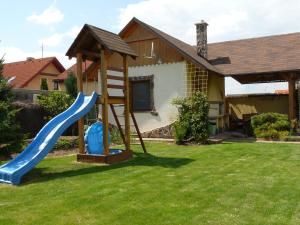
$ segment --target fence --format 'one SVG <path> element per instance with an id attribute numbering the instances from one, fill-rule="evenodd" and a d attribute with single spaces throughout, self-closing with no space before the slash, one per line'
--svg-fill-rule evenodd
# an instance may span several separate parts
<path id="1" fill-rule="evenodd" d="M 14 101 L 19 102 L 31 102 L 35 103 L 36 101 L 37 95 L 42 94 L 48 95 L 48 91 L 44 90 L 36 90 L 18 89 L 12 89 L 12 90 L 14 97 Z"/>

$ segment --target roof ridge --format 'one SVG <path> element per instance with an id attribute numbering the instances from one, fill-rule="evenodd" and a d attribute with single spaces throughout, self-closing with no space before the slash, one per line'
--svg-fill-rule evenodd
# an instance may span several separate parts
<path id="1" fill-rule="evenodd" d="M 41 60 L 47 60 L 54 59 L 57 57 L 53 56 L 52 57 L 48 57 L 40 58 L 35 59 L 35 58 L 31 60 L 27 60 L 27 59 L 25 60 L 12 62 L 4 63 L 4 65 L 15 64 L 19 64 L 23 63 L 36 61 Z"/>
<path id="2" fill-rule="evenodd" d="M 114 35 L 119 36 L 119 35 L 111 31 L 106 30 L 90 24 L 84 24 L 87 25 L 89 27 L 91 27 L 105 32 L 110 33 Z"/>
<path id="3" fill-rule="evenodd" d="M 271 35 L 255 37 L 246 38 L 242 39 L 238 39 L 223 41 L 218 42 L 208 43 L 208 45 L 221 44 L 233 42 L 244 41 L 253 40 L 269 38 L 276 37 L 288 36 L 291 35 L 300 34 L 300 32 L 291 32 L 293 33 L 289 33 L 279 34 Z"/>

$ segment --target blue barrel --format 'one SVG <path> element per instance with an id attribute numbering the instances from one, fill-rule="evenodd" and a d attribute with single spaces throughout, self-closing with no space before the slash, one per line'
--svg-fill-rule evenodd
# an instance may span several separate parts
<path id="1" fill-rule="evenodd" d="M 97 122 L 93 124 L 86 130 L 84 139 L 85 141 L 86 149 L 89 155 L 90 154 L 103 155 L 103 149 L 104 151 L 103 142 L 103 125 L 101 122 Z M 110 135 L 108 135 L 108 142 L 110 145 Z"/>

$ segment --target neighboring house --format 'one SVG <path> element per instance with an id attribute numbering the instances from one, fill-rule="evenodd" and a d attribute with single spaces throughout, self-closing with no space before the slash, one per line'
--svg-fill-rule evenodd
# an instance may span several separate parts
<path id="1" fill-rule="evenodd" d="M 92 65 L 93 61 L 86 60 L 86 61 L 82 63 L 83 80 L 84 80 L 83 84 L 84 88 L 84 91 L 86 94 L 90 94 L 94 91 L 98 91 L 96 92 L 100 93 L 100 88 L 98 88 L 98 82 L 97 69 L 99 68 L 96 68 Z M 58 88 L 58 90 L 65 91 L 66 91 L 65 85 L 64 82 L 70 73 L 73 73 L 76 77 L 77 71 L 77 64 L 75 63 L 70 67 L 56 77 L 53 81 Z M 108 70 L 108 75 L 118 74 L 118 71 L 112 70 Z M 89 78 L 87 78 L 86 74 L 89 74 Z"/>
<path id="2" fill-rule="evenodd" d="M 17 89 L 40 90 L 42 80 L 46 80 L 49 90 L 54 90 L 59 88 L 53 81 L 57 76 L 65 70 L 62 64 L 58 61 L 56 57 L 52 57 L 37 59 L 30 57 L 26 61 L 22 61 L 9 63 L 5 63 L 3 70 L 3 75 L 6 79 L 10 79 L 13 88 Z"/>
<path id="3" fill-rule="evenodd" d="M 76 63 L 70 67 L 57 76 L 53 81 L 58 88 L 58 90 L 64 91 L 66 90 L 65 88 L 64 81 L 68 76 L 71 72 L 72 73 L 76 76 L 77 72 L 77 67 Z M 82 65 L 83 72 L 85 72 L 87 68 L 89 68 L 92 63 L 93 62 L 89 61 L 86 60 Z"/>

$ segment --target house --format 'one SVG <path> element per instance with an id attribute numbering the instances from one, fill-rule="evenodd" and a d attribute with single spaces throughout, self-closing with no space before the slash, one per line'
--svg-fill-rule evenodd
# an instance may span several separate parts
<path id="1" fill-rule="evenodd" d="M 40 90 L 41 83 L 43 80 L 47 82 L 48 88 L 50 90 L 55 90 L 59 88 L 53 81 L 57 76 L 65 70 L 62 64 L 58 61 L 56 57 L 52 57 L 36 59 L 29 56 L 25 61 L 14 62 L 10 63 L 5 63 L 3 70 L 3 75 L 6 79 L 10 79 L 13 89 Z"/>
<path id="2" fill-rule="evenodd" d="M 142 132 L 149 136 L 171 137 L 171 125 L 175 120 L 178 113 L 176 107 L 170 103 L 174 98 L 192 96 L 197 90 L 206 94 L 210 105 L 209 114 L 209 120 L 215 123 L 220 131 L 228 125 L 228 107 L 225 96 L 225 76 L 232 77 L 242 84 L 285 81 L 289 83 L 288 102 L 284 104 L 288 106 L 288 112 L 290 119 L 295 118 L 297 109 L 295 83 L 300 77 L 299 55 L 300 51 L 300 33 L 264 37 L 207 44 L 207 28 L 208 24 L 203 21 L 196 24 L 196 30 L 195 34 L 197 42 L 196 46 L 185 43 L 137 19 L 133 18 L 120 32 L 119 36 L 135 51 L 138 57 L 128 59 L 128 67 L 131 86 L 131 97 L 132 107 Z M 88 94 L 95 90 L 100 93 L 99 70 L 98 63 L 91 63 L 83 75 L 85 82 L 83 88 Z M 110 36 L 108 32 L 90 25 L 85 25 L 78 37 L 88 37 L 92 40 Z M 114 76 L 123 72 L 117 69 L 122 67 L 122 56 L 115 54 L 105 56 L 109 58 L 108 75 Z M 84 53 L 84 60 L 99 61 L 100 55 L 96 48 L 90 48 L 90 50 Z M 121 90 L 111 90 L 108 95 L 123 95 Z M 111 84 L 117 87 L 120 83 L 116 82 Z M 258 111 L 268 111 L 267 107 Z M 122 110 L 119 110 L 118 114 L 122 114 Z"/>
<path id="3" fill-rule="evenodd" d="M 138 56 L 135 60 L 130 58 L 128 60 L 128 68 L 131 86 L 131 96 L 132 108 L 142 132 L 157 136 L 166 137 L 170 136 L 171 125 L 176 119 L 178 112 L 176 107 L 171 103 L 174 98 L 190 96 L 197 91 L 202 91 L 207 95 L 210 106 L 209 115 L 209 119 L 217 124 L 219 129 L 224 129 L 227 119 L 224 111 L 225 89 L 224 76 L 217 68 L 209 63 L 207 58 L 207 45 L 206 41 L 203 42 L 200 38 L 206 39 L 206 30 L 207 24 L 204 22 L 196 25 L 198 33 L 198 51 L 194 47 L 179 40 L 135 18 L 133 18 L 118 35 L 135 51 Z M 89 66 L 87 73 L 83 73 L 83 79 L 87 82 L 82 84 L 85 92 L 90 94 L 92 90 L 100 91 L 100 85 L 95 84 L 98 79 L 98 73 L 99 69 L 96 63 Z M 115 69 L 117 67 L 122 69 L 122 57 L 116 53 L 109 56 L 108 75 L 117 75 L 123 72 Z M 97 39 L 97 35 L 106 35 L 103 30 L 90 25 L 86 25 L 93 37 Z M 99 60 L 99 55 L 92 50 L 86 53 L 90 57 L 87 59 Z M 111 90 L 109 95 L 115 96 L 122 95 L 122 90 Z M 84 29 L 79 33 L 78 37 L 85 36 Z M 122 114 L 121 109 L 117 114 Z M 117 82 L 112 85 L 118 85 Z"/>

